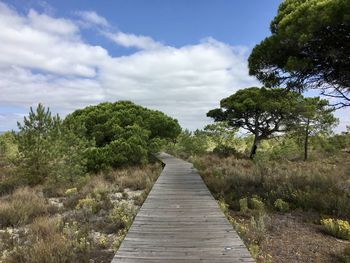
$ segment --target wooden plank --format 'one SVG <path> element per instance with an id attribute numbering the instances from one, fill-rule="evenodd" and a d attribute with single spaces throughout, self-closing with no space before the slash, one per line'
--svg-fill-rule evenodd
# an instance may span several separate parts
<path id="1" fill-rule="evenodd" d="M 244 262 L 251 263 L 255 262 L 241 240 L 219 208 L 217 203 L 207 188 L 202 179 L 191 164 L 161 152 L 157 157 L 166 165 L 141 208 L 114 258 L 112 263 L 197 263 L 233 263 Z"/>

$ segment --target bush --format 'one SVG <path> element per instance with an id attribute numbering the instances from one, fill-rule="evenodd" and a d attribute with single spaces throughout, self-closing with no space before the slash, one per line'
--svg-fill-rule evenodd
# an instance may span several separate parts
<path id="1" fill-rule="evenodd" d="M 32 221 L 36 217 L 48 213 L 48 206 L 44 198 L 39 196 L 34 190 L 27 187 L 17 189 L 10 198 L 10 200 L 0 200 L 0 225 L 3 227 L 10 226 L 14 226 L 26 224 Z"/>
<path id="2" fill-rule="evenodd" d="M 274 206 L 277 211 L 284 212 L 284 213 L 288 212 L 290 208 L 289 209 L 289 204 L 281 199 L 280 198 L 278 199 L 274 202 Z"/>
<path id="3" fill-rule="evenodd" d="M 245 213 L 248 211 L 248 199 L 246 198 L 242 198 L 239 200 L 240 212 Z"/>
<path id="4" fill-rule="evenodd" d="M 229 204 L 231 209 L 239 209 L 239 200 L 246 197 L 259 196 L 267 206 L 274 207 L 274 203 L 277 199 L 281 199 L 289 204 L 291 209 L 298 208 L 306 210 L 314 210 L 324 214 L 333 215 L 337 217 L 350 218 L 350 198 L 349 194 L 350 188 L 350 179 L 349 175 L 350 165 L 347 154 L 319 161 L 299 162 L 285 162 L 269 161 L 256 163 L 245 159 L 238 159 L 234 157 L 223 158 L 213 155 L 208 155 L 195 158 L 194 163 L 199 171 L 208 187 L 217 199 L 224 198 L 226 203 Z M 214 171 L 220 170 L 221 175 L 218 177 L 214 177 Z"/>
<path id="5" fill-rule="evenodd" d="M 95 106 L 91 106 L 78 110 L 67 116 L 63 124 L 80 137 L 94 142 L 95 147 L 89 150 L 88 154 L 88 169 L 95 172 L 106 169 L 109 167 L 119 167 L 123 166 L 145 164 L 148 160 L 150 153 L 157 151 L 164 141 L 173 140 L 178 136 L 181 130 L 177 120 L 173 119 L 158 111 L 151 110 L 137 105 L 129 101 L 121 101 L 113 103 L 102 103 Z"/>
<path id="6" fill-rule="evenodd" d="M 350 240 L 350 223 L 347 221 L 342 220 L 338 219 L 324 219 L 322 220 L 321 221 L 321 225 L 323 226 L 325 231 L 329 234 L 333 236 L 341 239 Z"/>
<path id="7" fill-rule="evenodd" d="M 18 153 L 18 147 L 17 147 L 15 134 L 11 132 L 6 132 L 0 135 L 0 162 L 3 162 L 3 161 L 8 162 L 12 162 L 16 157 Z M 1 163 L 0 164 L 1 167 Z"/>
<path id="8" fill-rule="evenodd" d="M 268 218 L 266 214 L 264 213 L 260 213 L 256 215 L 251 217 L 251 221 L 250 223 L 253 230 L 254 235 L 254 239 L 259 245 L 264 239 L 265 241 L 266 233 L 266 227 L 265 222 Z"/>
<path id="9" fill-rule="evenodd" d="M 118 204 L 110 213 L 108 217 L 111 222 L 116 225 L 116 230 L 125 229 L 127 230 L 131 225 L 131 224 L 136 212 L 133 206 L 129 204 L 123 202 Z"/>
<path id="10" fill-rule="evenodd" d="M 263 202 L 257 197 L 252 197 L 250 200 L 250 204 L 252 209 L 259 211 L 264 211 L 264 209 L 265 207 Z"/>
<path id="11" fill-rule="evenodd" d="M 219 156 L 224 157 L 228 157 L 232 155 L 238 156 L 239 154 L 236 150 L 236 149 L 230 146 L 224 145 L 218 145 L 213 149 L 213 153 L 217 154 Z"/>

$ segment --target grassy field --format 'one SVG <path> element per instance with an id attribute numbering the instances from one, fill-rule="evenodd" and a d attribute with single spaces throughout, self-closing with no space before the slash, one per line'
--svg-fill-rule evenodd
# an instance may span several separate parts
<path id="1" fill-rule="evenodd" d="M 248 159 L 240 159 L 232 156 L 225 158 L 212 154 L 192 158 L 193 162 L 211 191 L 219 201 L 224 211 L 245 242 L 251 253 L 259 262 L 279 262 L 283 263 L 298 262 L 350 262 L 350 226 L 346 223 L 350 218 L 350 160 L 348 152 L 334 157 L 307 162 L 297 161 L 274 161 L 254 162 Z M 340 225 L 327 225 L 329 218 L 337 219 Z"/>

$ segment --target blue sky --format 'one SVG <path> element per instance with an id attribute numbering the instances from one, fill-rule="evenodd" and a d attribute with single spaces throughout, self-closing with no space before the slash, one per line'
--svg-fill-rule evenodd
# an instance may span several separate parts
<path id="1" fill-rule="evenodd" d="M 172 1 L 168 0 L 72 1 L 13 0 L 0 2 L 0 83 L 0 130 L 15 129 L 17 120 L 22 120 L 29 107 L 41 102 L 63 116 L 78 108 L 104 101 L 112 101 L 127 99 L 148 107 L 161 110 L 178 119 L 183 127 L 191 129 L 201 128 L 210 121 L 205 115 L 208 110 L 218 105 L 220 99 L 233 93 L 238 89 L 260 84 L 256 80 L 248 75 L 246 60 L 252 47 L 269 34 L 269 25 L 277 10 L 280 0 L 215 0 L 182 0 Z M 342 117 L 340 131 L 349 123 L 348 111 L 342 111 L 337 115 Z"/>

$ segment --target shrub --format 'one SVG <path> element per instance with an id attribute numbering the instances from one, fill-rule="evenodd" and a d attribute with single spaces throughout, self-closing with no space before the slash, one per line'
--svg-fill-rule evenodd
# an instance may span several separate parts
<path id="1" fill-rule="evenodd" d="M 254 238 L 257 242 L 259 245 L 264 239 L 265 241 L 266 233 L 266 229 L 265 222 L 268 218 L 266 214 L 264 213 L 260 213 L 256 215 L 251 217 L 251 223 L 250 223 L 253 230 L 254 236 Z"/>
<path id="2" fill-rule="evenodd" d="M 300 208 L 306 210 L 311 209 L 323 214 L 333 215 L 337 217 L 350 218 L 350 198 L 349 194 L 350 188 L 350 176 L 348 172 L 350 169 L 350 163 L 347 154 L 340 155 L 332 158 L 315 161 L 304 162 L 300 161 L 296 162 L 286 162 L 269 161 L 256 163 L 246 159 L 238 159 L 234 157 L 221 158 L 212 154 L 195 158 L 193 163 L 199 171 L 208 187 L 216 198 L 224 198 L 225 202 L 229 204 L 231 209 L 239 209 L 239 199 L 249 196 L 259 196 L 267 206 L 273 207 L 276 200 L 281 199 L 289 204 L 293 208 Z M 213 173 L 219 169 L 221 173 L 220 177 L 215 177 Z"/>
<path id="3" fill-rule="evenodd" d="M 15 160 L 16 156 L 18 153 L 18 148 L 16 143 L 16 139 L 14 133 L 10 132 L 6 132 L 0 135 L 0 161 L 10 162 L 14 160 Z M 1 162 L 0 164 L 1 166 Z"/>
<path id="4" fill-rule="evenodd" d="M 55 218 L 41 217 L 36 219 L 30 227 L 25 242 L 16 242 L 13 246 L 8 248 L 8 251 L 4 257 L 2 262 L 7 263 L 77 263 L 88 263 L 91 245 L 86 233 L 79 228 L 76 222 L 63 224 L 60 218 Z"/>
<path id="5" fill-rule="evenodd" d="M 280 198 L 278 199 L 274 202 L 274 206 L 277 211 L 284 212 L 288 212 L 290 208 L 289 209 L 289 204 L 281 199 Z"/>
<path id="6" fill-rule="evenodd" d="M 77 209 L 82 209 L 88 213 L 93 214 L 97 213 L 99 210 L 99 205 L 97 200 L 89 196 L 86 196 L 88 197 L 79 200 L 77 205 L 76 208 Z"/>
<path id="7" fill-rule="evenodd" d="M 342 220 L 338 219 L 324 219 L 322 220 L 321 221 L 321 225 L 323 225 L 325 231 L 329 234 L 333 236 L 341 239 L 350 240 L 350 223 L 347 221 Z"/>
<path id="8" fill-rule="evenodd" d="M 151 110 L 140 106 L 128 101 L 118 101 L 120 102 L 110 103 L 105 102 L 95 106 L 91 106 L 78 110 L 67 116 L 63 124 L 80 137 L 94 141 L 95 147 L 88 150 L 88 170 L 96 172 L 111 167 L 118 167 L 130 165 L 138 165 L 147 163 L 149 158 L 150 153 L 158 150 L 163 141 L 174 140 L 179 134 L 181 130 L 177 120 L 173 119 L 158 111 Z"/>
<path id="9" fill-rule="evenodd" d="M 77 188 L 76 187 L 74 188 L 70 188 L 65 191 L 65 195 L 67 196 L 71 196 L 77 194 Z"/>
<path id="10" fill-rule="evenodd" d="M 117 205 L 110 213 L 108 217 L 110 221 L 116 225 L 116 229 L 128 229 L 130 226 L 136 212 L 133 206 L 127 203 L 122 202 Z"/>
<path id="11" fill-rule="evenodd" d="M 9 200 L 0 200 L 0 225 L 4 227 L 9 226 L 13 226 L 25 224 L 30 222 L 37 216 L 46 214 L 48 211 L 48 206 L 44 198 L 39 196 L 34 190 L 27 187 L 23 188 L 20 188 L 15 191 Z"/>
<path id="12" fill-rule="evenodd" d="M 246 198 L 241 198 L 239 201 L 240 210 L 242 213 L 246 213 L 248 210 L 248 199 Z"/>
<path id="13" fill-rule="evenodd" d="M 239 154 L 234 147 L 226 145 L 218 145 L 213 149 L 213 153 L 217 154 L 219 156 L 223 157 L 227 157 L 233 155 L 238 156 L 236 155 L 240 155 Z"/>
<path id="14" fill-rule="evenodd" d="M 260 201 L 258 197 L 252 197 L 250 200 L 250 204 L 252 209 L 259 211 L 264 211 L 264 207 L 265 207 L 263 202 L 261 200 Z"/>

